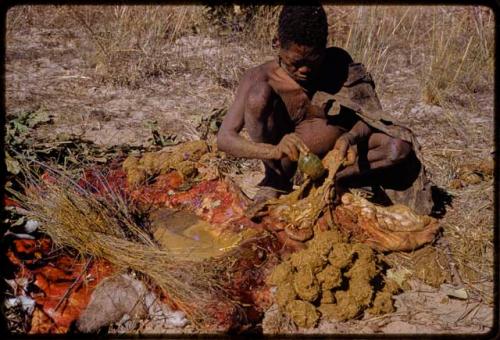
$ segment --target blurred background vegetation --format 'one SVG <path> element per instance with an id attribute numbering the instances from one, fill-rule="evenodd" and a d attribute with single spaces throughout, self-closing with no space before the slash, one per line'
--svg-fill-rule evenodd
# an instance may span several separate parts
<path id="1" fill-rule="evenodd" d="M 7 34 L 28 25 L 43 27 L 66 27 L 80 31 L 84 57 L 95 70 L 96 76 L 104 82 L 123 85 L 138 86 L 146 78 L 161 75 L 174 75 L 189 67 L 217 73 L 229 88 L 234 88 L 243 70 L 237 60 L 220 55 L 212 59 L 197 58 L 196 46 L 192 46 L 191 58 L 175 58 L 174 42 L 187 36 L 198 36 L 218 39 L 222 45 L 227 41 L 238 42 L 249 50 L 251 62 L 257 63 L 260 58 L 273 55 L 272 39 L 275 35 L 280 6 L 234 5 L 194 5 L 190 6 L 26 6 L 10 8 L 7 17 Z M 429 104 L 446 105 L 463 95 L 489 90 L 493 83 L 494 57 L 494 17 L 490 8 L 474 6 L 329 6 L 325 7 L 329 22 L 329 44 L 345 48 L 356 61 L 363 62 L 374 77 L 377 85 L 383 88 L 387 71 L 402 67 L 410 69 L 418 80 L 423 99 Z"/>

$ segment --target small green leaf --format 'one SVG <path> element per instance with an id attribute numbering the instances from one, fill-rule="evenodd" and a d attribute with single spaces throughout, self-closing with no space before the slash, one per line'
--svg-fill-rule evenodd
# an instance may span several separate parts
<path id="1" fill-rule="evenodd" d="M 34 112 L 29 117 L 27 123 L 28 127 L 33 128 L 41 124 L 51 122 L 51 118 L 48 112 L 49 111 L 43 110 L 45 109 L 41 109 Z"/>
<path id="2" fill-rule="evenodd" d="M 12 223 L 11 226 L 18 226 L 22 225 L 26 222 L 26 218 L 25 216 L 21 216 L 19 219 L 15 220 L 16 221 Z"/>
<path id="3" fill-rule="evenodd" d="M 28 127 L 25 125 L 16 120 L 12 121 L 12 123 L 14 129 L 14 133 L 24 134 L 25 133 L 28 131 Z"/>

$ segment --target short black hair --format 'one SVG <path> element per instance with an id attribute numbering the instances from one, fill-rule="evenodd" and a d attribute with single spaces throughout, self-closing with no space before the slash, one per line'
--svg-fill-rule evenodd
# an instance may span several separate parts
<path id="1" fill-rule="evenodd" d="M 328 25 L 325 11 L 321 5 L 312 6 L 284 5 L 280 14 L 278 26 L 278 38 L 282 47 L 286 48 L 291 42 L 301 45 L 322 48 L 326 47 L 328 32 Z"/>

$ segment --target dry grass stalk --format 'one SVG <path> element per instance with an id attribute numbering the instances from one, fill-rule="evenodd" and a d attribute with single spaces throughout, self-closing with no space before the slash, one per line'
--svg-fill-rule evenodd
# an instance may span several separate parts
<path id="1" fill-rule="evenodd" d="M 421 86 L 420 90 L 428 103 L 446 105 L 456 100 L 458 92 L 474 93 L 484 91 L 493 82 L 494 58 L 494 19 L 492 11 L 486 7 L 471 6 L 335 6 L 325 5 L 329 22 L 329 44 L 345 48 L 356 60 L 364 63 L 373 75 L 377 86 L 384 88 L 386 70 L 404 65 L 412 69 Z M 177 57 L 171 53 L 180 37 L 192 36 L 222 39 L 214 22 L 207 20 L 206 8 L 202 6 L 122 6 L 20 6 L 10 9 L 7 16 L 7 33 L 20 29 L 23 22 L 41 28 L 58 27 L 77 32 L 81 39 L 80 47 L 87 52 L 84 58 L 95 68 L 97 76 L 104 82 L 122 85 L 137 86 L 150 77 L 170 75 L 177 70 L 176 62 L 187 63 L 185 55 Z M 215 69 L 210 76 L 219 77 L 222 73 L 222 87 L 234 88 L 241 74 L 241 70 L 257 64 L 261 58 L 275 53 L 270 44 L 276 33 L 277 19 L 281 6 L 252 6 L 238 6 L 240 13 L 231 13 L 236 21 L 238 16 L 249 17 L 240 31 L 233 32 L 227 38 L 233 42 L 241 41 L 252 48 L 240 54 L 240 63 L 235 63 L 233 56 L 218 54 L 208 59 L 201 51 L 193 50 L 204 62 L 197 62 L 201 70 Z M 248 53 L 255 54 L 247 63 Z M 185 72 L 194 67 L 185 65 Z"/>
<path id="2" fill-rule="evenodd" d="M 88 6 L 67 6 L 68 16 L 81 27 L 87 40 L 93 43 L 95 49 L 88 55 L 91 64 L 95 66 L 96 72 L 102 81 L 122 85 L 137 86 L 148 77 L 161 75 L 168 71 L 170 63 L 164 52 L 172 46 L 175 40 L 188 32 L 192 31 L 193 24 L 201 14 L 201 6 L 108 6 L 104 7 Z"/>
<path id="3" fill-rule="evenodd" d="M 211 325 L 212 317 L 206 307 L 215 301 L 230 302 L 214 277 L 220 269 L 214 264 L 206 265 L 189 261 L 174 260 L 169 251 L 161 250 L 151 239 L 146 231 L 136 223 L 128 210 L 126 201 L 109 186 L 104 198 L 92 193 L 78 185 L 62 173 L 51 170 L 57 181 L 45 181 L 25 167 L 24 172 L 27 183 L 24 188 L 26 193 L 17 195 L 30 217 L 41 222 L 44 230 L 58 246 L 73 248 L 83 255 L 106 259 L 119 269 L 131 269 L 144 275 L 165 292 L 188 316 L 196 326 Z"/>
<path id="4" fill-rule="evenodd" d="M 429 103 L 443 105 L 449 104 L 454 100 L 453 93 L 460 87 L 476 92 L 481 83 L 492 81 L 493 69 L 492 59 L 494 54 L 493 46 L 488 46 L 488 41 L 492 41 L 492 36 L 485 38 L 485 34 L 491 35 L 493 22 L 491 18 L 492 13 L 476 7 L 468 7 L 452 12 L 446 12 L 436 8 L 432 8 L 432 26 L 429 35 L 430 44 L 427 46 L 425 67 L 422 71 L 422 78 L 424 99 Z"/>
<path id="5" fill-rule="evenodd" d="M 252 20 L 244 32 L 244 35 L 251 44 L 260 49 L 265 49 L 268 53 L 272 51 L 272 41 L 277 33 L 278 19 L 282 6 L 277 6 L 266 5 L 262 6 L 255 6 L 254 13 Z"/>
<path id="6" fill-rule="evenodd" d="M 399 65 L 401 56 L 405 59 L 408 67 L 415 68 L 415 73 L 420 83 L 424 99 L 430 104 L 449 105 L 456 99 L 456 91 L 475 92 L 480 91 L 493 82 L 494 38 L 494 22 L 492 10 L 477 6 L 427 6 L 423 7 L 411 6 L 324 6 L 329 18 L 330 44 L 345 48 L 356 61 L 363 62 L 374 77 L 376 85 L 383 85 L 385 72 L 391 64 Z"/>

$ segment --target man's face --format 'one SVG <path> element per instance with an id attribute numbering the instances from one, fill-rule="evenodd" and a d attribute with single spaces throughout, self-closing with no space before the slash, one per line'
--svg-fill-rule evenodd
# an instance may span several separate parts
<path id="1" fill-rule="evenodd" d="M 304 86 L 310 85 L 316 79 L 319 70 L 324 59 L 325 52 L 324 48 L 320 49 L 298 44 L 292 42 L 284 48 L 285 47 L 280 48 L 279 55 L 282 67 L 288 72 L 291 77 L 301 85 Z"/>

